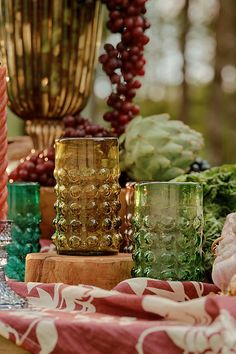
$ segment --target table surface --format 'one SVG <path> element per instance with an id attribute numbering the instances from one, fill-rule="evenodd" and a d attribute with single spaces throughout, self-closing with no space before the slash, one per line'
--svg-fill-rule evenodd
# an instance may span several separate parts
<path id="1" fill-rule="evenodd" d="M 5 339 L 4 337 L 0 336 L 0 353 L 11 354 L 25 354 L 30 353 L 30 352 L 18 346 L 9 340 Z"/>

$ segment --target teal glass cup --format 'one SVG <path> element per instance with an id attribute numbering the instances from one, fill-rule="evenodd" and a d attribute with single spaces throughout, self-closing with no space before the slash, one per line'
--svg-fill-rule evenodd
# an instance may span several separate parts
<path id="1" fill-rule="evenodd" d="M 39 200 L 40 202 L 40 187 L 38 183 L 16 182 L 17 183 L 8 184 L 8 218 L 13 220 L 12 235 L 12 243 L 7 246 L 8 258 L 8 262 L 6 268 L 6 274 L 9 278 L 21 281 L 24 281 L 25 269 L 25 259 L 27 254 L 38 252 L 40 249 L 39 239 L 41 234 L 39 226 L 41 220 L 40 207 Z"/>
<path id="2" fill-rule="evenodd" d="M 135 183 L 134 204 L 134 214 L 132 222 L 134 231 L 133 239 L 134 247 L 133 253 L 134 267 L 131 274 L 135 277 L 146 277 L 164 280 L 186 281 L 191 280 L 202 281 L 202 244 L 203 222 L 203 195 L 202 186 L 196 183 L 153 182 Z"/>

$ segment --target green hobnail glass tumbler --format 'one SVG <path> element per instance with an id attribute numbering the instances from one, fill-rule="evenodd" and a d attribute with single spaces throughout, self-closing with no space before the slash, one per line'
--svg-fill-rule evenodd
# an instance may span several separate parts
<path id="1" fill-rule="evenodd" d="M 134 266 L 131 274 L 135 277 L 148 277 L 163 280 L 172 280 L 181 281 L 194 280 L 198 281 L 202 280 L 202 243 L 203 221 L 203 195 L 202 186 L 196 183 L 149 182 L 145 183 L 138 183 L 135 185 L 134 206 L 134 216 L 132 221 L 134 230 L 134 234 L 133 238 L 134 248 L 133 254 Z"/>
<path id="2" fill-rule="evenodd" d="M 41 234 L 39 226 L 41 219 L 39 200 L 40 200 L 40 187 L 38 183 L 17 182 L 8 184 L 8 218 L 13 220 L 12 235 L 12 243 L 7 247 L 8 257 L 8 263 L 6 267 L 6 273 L 9 278 L 21 281 L 24 281 L 25 269 L 25 259 L 27 254 L 37 252 L 40 250 L 39 239 Z"/>

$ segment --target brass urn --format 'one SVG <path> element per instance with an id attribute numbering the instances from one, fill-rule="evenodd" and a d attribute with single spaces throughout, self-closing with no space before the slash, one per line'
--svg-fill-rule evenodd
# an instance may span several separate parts
<path id="1" fill-rule="evenodd" d="M 83 109 L 87 101 L 90 91 L 97 55 L 97 50 L 100 45 L 102 22 L 102 5 L 100 0 L 1 0 L 1 31 L 6 53 L 6 60 L 9 80 L 7 85 L 10 110 L 26 121 L 26 127 L 28 134 L 32 137 L 35 149 L 42 149 L 52 145 L 61 132 L 61 120 L 63 116 L 75 113 Z"/>

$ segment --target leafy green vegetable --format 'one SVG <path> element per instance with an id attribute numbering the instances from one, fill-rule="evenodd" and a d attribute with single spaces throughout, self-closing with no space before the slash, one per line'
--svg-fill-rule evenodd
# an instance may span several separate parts
<path id="1" fill-rule="evenodd" d="M 211 281 L 211 272 L 214 256 L 212 253 L 211 248 L 213 241 L 220 236 L 226 216 L 230 213 L 236 211 L 236 164 L 232 165 L 223 165 L 218 167 L 214 167 L 206 171 L 199 173 L 193 173 L 180 176 L 175 179 L 175 181 L 184 182 L 195 182 L 203 185 L 204 213 L 204 226 L 203 249 L 203 253 L 204 281 Z"/>

